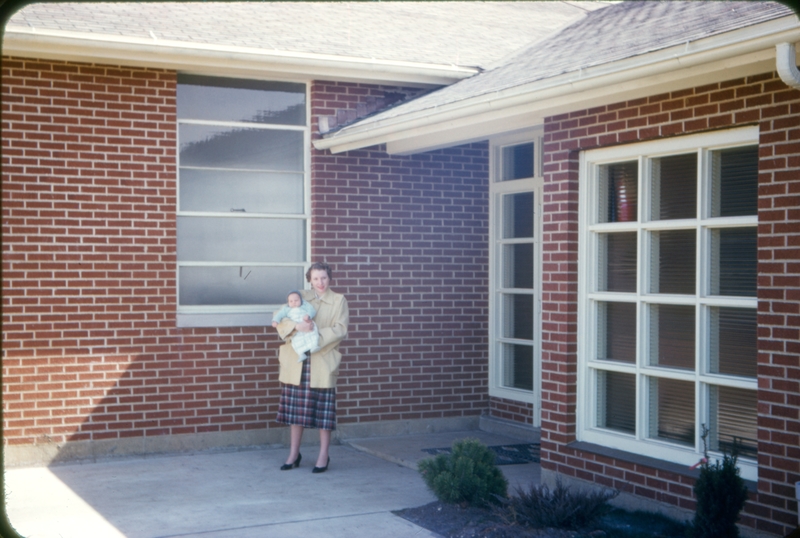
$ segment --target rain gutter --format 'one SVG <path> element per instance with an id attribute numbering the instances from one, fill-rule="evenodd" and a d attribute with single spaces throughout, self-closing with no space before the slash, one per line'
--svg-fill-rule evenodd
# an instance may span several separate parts
<path id="1" fill-rule="evenodd" d="M 72 61 L 99 62 L 146 67 L 182 70 L 220 75 L 229 73 L 252 76 L 286 76 L 302 79 L 332 78 L 337 80 L 399 83 L 426 86 L 447 85 L 480 72 L 477 68 L 443 64 L 433 64 L 275 50 L 256 48 L 198 43 L 161 39 L 151 32 L 151 38 L 60 31 L 8 25 L 4 31 L 3 54 L 10 56 L 56 59 Z"/>
<path id="2" fill-rule="evenodd" d="M 800 70 L 798 70 L 796 63 L 796 55 L 795 44 L 785 42 L 776 45 L 776 67 L 780 77 L 789 86 L 800 90 Z"/>

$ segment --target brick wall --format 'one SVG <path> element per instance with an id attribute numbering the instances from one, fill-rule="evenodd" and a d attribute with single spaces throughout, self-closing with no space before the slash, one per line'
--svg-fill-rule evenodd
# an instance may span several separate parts
<path id="1" fill-rule="evenodd" d="M 629 491 L 647 497 L 693 510 L 692 481 L 676 474 L 625 461 L 573 449 L 566 444 L 575 440 L 576 385 L 578 198 L 578 159 L 580 150 L 755 123 L 760 127 L 758 312 L 759 334 L 759 487 L 745 508 L 742 523 L 783 537 L 796 525 L 797 504 L 794 500 L 794 482 L 800 480 L 800 303 L 800 178 L 800 91 L 790 89 L 771 73 L 547 118 L 545 125 L 545 149 L 542 426 L 543 468 Z"/>
<path id="2" fill-rule="evenodd" d="M 264 428 L 276 411 L 276 372 L 264 363 L 265 347 L 274 340 L 261 329 L 179 329 L 175 327 L 176 291 L 175 271 L 176 147 L 175 73 L 156 70 L 3 58 L 3 375 L 4 441 L 9 444 L 35 444 Z"/>
<path id="3" fill-rule="evenodd" d="M 324 259 L 335 265 L 333 288 L 346 294 L 351 310 L 352 329 L 347 343 L 338 393 L 341 422 L 423 419 L 479 415 L 487 406 L 488 348 L 488 145 L 476 144 L 410 156 L 389 156 L 380 147 L 334 155 L 314 150 L 312 160 L 313 251 L 316 258 Z M 387 89 L 381 86 L 319 81 L 312 86 L 312 117 L 332 116 L 341 108 L 355 109 L 359 102 L 380 97 Z M 414 89 L 389 89 L 414 94 Z"/>
<path id="4" fill-rule="evenodd" d="M 3 326 L 3 369 L 4 443 L 19 445 L 144 438 L 181 434 L 232 433 L 274 428 L 279 390 L 277 379 L 277 338 L 271 328 L 176 328 L 176 147 L 175 72 L 4 57 L 2 66 Z M 335 264 L 334 288 L 347 293 L 354 316 L 340 380 L 340 421 L 348 422 L 477 415 L 486 406 L 488 166 L 487 147 L 476 145 L 411 157 L 390 157 L 378 150 L 332 156 L 313 151 L 313 256 Z M 317 84 L 314 90 L 316 115 L 388 89 L 344 84 Z"/>

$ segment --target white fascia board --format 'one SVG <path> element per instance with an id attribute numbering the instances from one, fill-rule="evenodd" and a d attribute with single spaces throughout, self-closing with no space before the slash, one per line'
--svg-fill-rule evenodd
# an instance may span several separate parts
<path id="1" fill-rule="evenodd" d="M 671 72 L 618 83 L 610 82 L 606 86 L 581 90 L 579 84 L 571 84 L 566 94 L 543 92 L 526 103 L 485 112 L 469 117 L 463 117 L 434 125 L 404 131 L 386 141 L 388 154 L 411 154 L 483 140 L 509 131 L 543 123 L 545 118 L 574 111 L 627 101 L 717 82 L 721 80 L 751 76 L 775 70 L 774 52 L 768 49 L 709 65 L 702 65 Z"/>
<path id="2" fill-rule="evenodd" d="M 330 80 L 391 84 L 403 84 L 425 87 L 447 85 L 477 73 L 480 69 L 452 65 L 432 64 L 285 51 L 154 39 L 46 30 L 14 26 L 5 28 L 3 44 L 3 55 L 22 57 L 180 70 L 204 74 L 251 76 L 259 78 L 280 78 Z"/>
<path id="3" fill-rule="evenodd" d="M 389 152 L 412 153 L 486 139 L 491 135 L 539 123 L 545 117 L 573 110 L 603 105 L 749 75 L 772 71 L 775 67 L 775 47 L 779 42 L 800 42 L 800 26 L 796 17 L 791 16 L 695 42 L 553 77 L 543 80 L 408 114 L 356 125 L 315 141 L 315 147 L 337 153 L 385 143 Z"/>

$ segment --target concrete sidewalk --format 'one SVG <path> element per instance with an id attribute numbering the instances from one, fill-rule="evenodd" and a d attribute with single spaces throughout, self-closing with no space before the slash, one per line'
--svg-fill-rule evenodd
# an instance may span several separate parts
<path id="1" fill-rule="evenodd" d="M 523 442 L 517 439 L 480 431 L 470 431 L 349 440 L 331 447 L 331 461 L 328 473 L 311 474 L 317 450 L 316 445 L 303 446 L 304 459 L 299 468 L 281 472 L 279 468 L 286 458 L 286 449 L 273 447 L 236 451 L 218 451 L 110 459 L 94 463 L 61 464 L 48 467 L 11 468 L 6 470 L 6 513 L 13 527 L 25 538 L 157 538 L 200 537 L 204 538 L 307 537 L 317 534 L 329 537 L 432 537 L 436 535 L 394 515 L 392 511 L 424 505 L 435 500 L 416 470 L 416 462 L 430 456 L 421 449 L 447 447 L 455 440 L 466 437 L 477 438 L 489 446 Z M 539 464 L 501 465 L 512 487 L 539 481 Z"/>

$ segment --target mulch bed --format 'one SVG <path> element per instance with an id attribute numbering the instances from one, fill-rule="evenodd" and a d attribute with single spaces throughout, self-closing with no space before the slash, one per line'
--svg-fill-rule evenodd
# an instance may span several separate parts
<path id="1" fill-rule="evenodd" d="M 462 506 L 435 501 L 426 505 L 394 512 L 397 515 L 413 523 L 447 538 L 624 538 L 685 538 L 685 528 L 680 524 L 657 515 L 639 512 L 633 513 L 618 509 L 605 516 L 597 528 L 574 531 L 559 529 L 533 529 L 508 524 L 491 510 L 472 506 Z"/>

